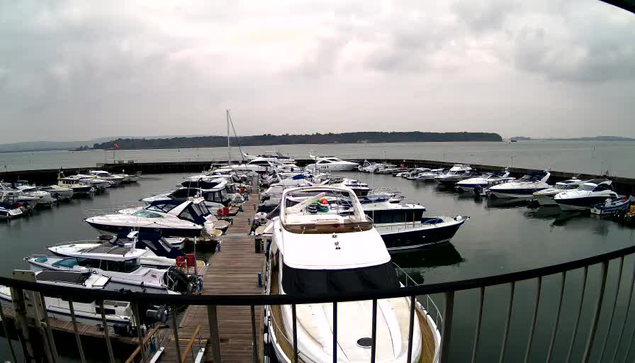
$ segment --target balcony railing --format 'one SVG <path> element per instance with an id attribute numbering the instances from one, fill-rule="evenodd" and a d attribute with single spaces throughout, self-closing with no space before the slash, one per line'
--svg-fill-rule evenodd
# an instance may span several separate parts
<path id="1" fill-rule="evenodd" d="M 620 355 L 627 362 L 635 336 L 635 329 L 627 328 L 635 278 L 635 264 L 629 256 L 635 253 L 635 246 L 591 257 L 545 267 L 487 277 L 432 284 L 417 285 L 407 277 L 402 288 L 370 292 L 353 292 L 336 296 L 310 295 L 299 296 L 285 295 L 170 295 L 109 291 L 95 291 L 48 285 L 2 277 L 0 283 L 11 288 L 16 311 L 24 307 L 24 291 L 40 292 L 42 296 L 62 297 L 70 302 L 72 323 L 81 360 L 85 361 L 83 350 L 72 301 L 94 299 L 99 304 L 104 327 L 107 323 L 103 305 L 105 300 L 126 301 L 131 303 L 135 323 L 139 321 L 139 304 L 162 304 L 170 307 L 188 305 L 207 306 L 209 335 L 201 338 L 208 339 L 215 362 L 222 362 L 217 310 L 217 306 L 243 306 L 252 308 L 253 358 L 255 362 L 260 360 L 257 347 L 263 343 L 259 337 L 254 309 L 269 305 L 291 305 L 294 311 L 297 304 L 333 304 L 335 311 L 338 303 L 363 300 L 370 300 L 376 308 L 379 299 L 407 297 L 414 301 L 418 300 L 442 332 L 439 362 L 449 362 L 454 352 L 450 349 L 452 345 L 455 301 L 459 292 L 470 290 L 478 292 L 478 300 L 473 317 L 476 327 L 472 338 L 471 361 L 476 361 L 482 336 L 498 332 L 484 329 L 484 299 L 487 291 L 502 286 L 509 286 L 509 295 L 504 299 L 506 307 L 497 312 L 504 317 L 504 328 L 501 335 L 500 351 L 497 355 L 500 362 L 505 361 L 509 345 L 510 327 L 513 319 L 514 297 L 520 282 L 535 281 L 534 297 L 528 302 L 533 306 L 524 351 L 524 362 L 530 361 L 540 306 L 547 304 L 555 309 L 549 342 L 545 347 L 545 358 L 539 361 L 552 361 L 557 340 L 566 343 L 561 350 L 566 348 L 566 362 L 572 361 L 574 354 L 581 357 L 575 361 L 589 362 L 592 356 L 599 361 L 616 361 Z M 560 328 L 566 286 L 575 269 L 582 272 L 580 297 L 573 310 L 575 317 L 568 339 L 556 339 Z M 32 349 L 43 349 L 50 355 L 56 355 L 55 343 L 46 313 L 42 319 L 46 346 Z M 543 293 L 543 283 L 547 277 L 555 277 L 558 283 L 555 295 Z M 149 358 L 146 349 L 147 342 L 138 328 L 137 335 L 141 360 L 147 362 Z M 103 329 L 103 336 L 110 362 L 115 361 L 109 329 Z M 444 310 L 437 309 L 430 295 L 444 296 Z M 297 334 L 293 323 L 294 330 L 289 340 L 297 360 Z M 372 314 L 373 338 L 371 351 L 375 352 L 376 325 L 377 314 Z M 589 296 L 593 299 L 592 314 L 582 314 L 584 303 L 588 304 Z M 411 304 L 410 340 L 411 342 L 415 304 Z M 25 357 L 33 357 L 33 352 L 21 341 Z M 601 316 L 605 317 L 602 332 L 597 334 Z M 577 349 L 575 342 L 584 339 L 584 349 Z M 628 276 L 624 273 L 625 265 L 629 265 L 633 272 Z M 615 286 L 614 294 L 608 294 L 607 284 Z M 16 347 L 8 341 L 15 362 Z M 0 316 L 7 338 L 5 320 L 0 308 Z M 582 321 L 589 326 L 585 332 L 581 330 Z M 174 338 L 178 346 L 178 331 L 174 328 Z M 176 320 L 173 313 L 171 324 L 176 328 Z M 595 266 L 599 266 L 599 276 L 595 276 Z M 616 319 L 616 312 L 620 309 L 621 319 Z M 618 303 L 618 296 L 623 296 L 622 303 Z M 609 273 L 610 264 L 616 272 Z M 607 349 L 610 337 L 612 349 Z"/>

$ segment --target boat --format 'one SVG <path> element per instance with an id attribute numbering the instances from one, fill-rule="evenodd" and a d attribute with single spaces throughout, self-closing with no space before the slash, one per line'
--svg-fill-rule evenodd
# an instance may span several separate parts
<path id="1" fill-rule="evenodd" d="M 243 156 L 248 160 L 265 159 L 269 159 L 276 162 L 284 164 L 295 164 L 295 159 L 291 157 L 283 155 L 283 154 L 277 151 L 267 151 L 262 154 L 258 155 L 247 154 L 249 153 L 243 151 Z"/>
<path id="2" fill-rule="evenodd" d="M 113 184 L 111 185 L 114 187 L 121 185 L 124 181 L 125 180 L 124 176 L 120 175 L 111 174 L 110 172 L 102 170 L 93 170 L 89 171 L 89 175 L 91 175 L 100 179 L 108 181 Z"/>
<path id="3" fill-rule="evenodd" d="M 418 176 L 423 173 L 429 172 L 432 169 L 428 168 L 415 168 L 401 176 L 408 180 L 417 180 Z"/>
<path id="4" fill-rule="evenodd" d="M 72 198 L 74 193 L 72 188 L 55 185 L 48 185 L 44 186 L 40 186 L 39 189 L 46 192 L 50 193 L 52 197 L 58 200 L 68 200 Z"/>
<path id="5" fill-rule="evenodd" d="M 484 175 L 459 181 L 456 184 L 457 189 L 464 192 L 468 192 L 473 191 L 479 194 L 488 188 L 492 186 L 508 182 L 515 180 L 515 178 L 508 176 L 511 174 L 507 171 L 502 172 L 491 172 Z"/>
<path id="6" fill-rule="evenodd" d="M 95 188 L 86 180 L 75 175 L 70 176 L 66 177 L 67 176 L 59 175 L 58 178 L 58 185 L 62 187 L 70 188 L 73 192 L 73 196 L 84 196 L 91 195 L 95 192 Z"/>
<path id="7" fill-rule="evenodd" d="M 423 205 L 411 203 L 395 203 L 391 201 L 391 196 L 387 195 L 385 196 L 377 196 L 373 198 L 364 197 L 360 197 L 359 201 L 365 213 L 376 223 L 410 222 L 417 221 L 421 219 L 426 209 Z"/>
<path id="8" fill-rule="evenodd" d="M 185 275 L 173 266 L 167 269 L 158 269 L 141 265 L 141 258 L 147 251 L 143 249 L 136 249 L 133 244 L 129 245 L 114 245 L 106 241 L 105 243 L 83 247 L 81 244 L 64 244 L 47 248 L 53 255 L 35 254 L 25 258 L 32 270 L 37 271 L 45 270 L 60 271 L 90 272 L 108 277 L 114 282 L 128 286 L 136 286 L 150 293 L 191 293 L 197 290 L 196 279 Z"/>
<path id="9" fill-rule="evenodd" d="M 356 179 L 348 178 L 332 178 L 329 180 L 329 184 L 335 187 L 340 187 L 347 188 L 353 190 L 358 197 L 365 196 L 369 193 L 371 189 L 369 187 L 367 183 L 360 181 Z"/>
<path id="10" fill-rule="evenodd" d="M 4 203 L 0 202 L 0 220 L 9 220 L 17 218 L 23 216 L 24 212 L 22 208 L 11 205 L 12 204 Z"/>
<path id="11" fill-rule="evenodd" d="M 313 172 L 324 171 L 328 172 L 331 171 L 350 171 L 358 168 L 358 164 L 353 162 L 343 160 L 334 156 L 316 156 L 310 155 L 311 160 L 312 159 L 316 161 L 312 164 L 307 165 L 305 169 Z"/>
<path id="12" fill-rule="evenodd" d="M 610 180 L 600 179 L 594 179 L 585 182 L 576 189 L 559 193 L 554 198 L 555 201 L 562 210 L 589 210 L 592 205 L 602 203 L 609 198 L 616 198 L 620 196 L 612 189 L 612 183 Z"/>
<path id="13" fill-rule="evenodd" d="M 25 208 L 25 210 L 31 210 L 35 208 L 40 201 L 40 197 L 36 196 L 29 195 L 25 193 L 21 190 L 10 187 L 10 185 L 6 183 L 0 183 L 0 203 L 7 204 L 15 207 L 19 207 L 21 206 Z"/>
<path id="14" fill-rule="evenodd" d="M 266 286 L 265 293 L 271 295 L 332 295 L 354 292 L 367 292 L 399 288 L 400 284 L 384 242 L 364 213 L 354 193 L 346 188 L 321 187 L 289 189 L 284 193 L 279 217 L 274 219 L 272 241 L 268 254 L 265 278 Z M 265 342 L 270 361 L 289 362 L 332 362 L 334 336 L 330 327 L 334 325 L 331 304 L 304 304 L 295 306 L 295 315 L 291 305 L 265 306 Z M 376 360 L 384 362 L 407 362 L 408 357 L 410 298 L 399 297 L 379 300 L 377 305 L 376 336 Z M 349 362 L 365 362 L 371 360 L 372 300 L 338 303 L 337 325 L 338 357 Z M 413 319 L 411 360 L 416 363 L 421 356 L 432 357 L 439 355 L 440 335 L 436 325 L 425 317 L 427 312 L 418 303 L 415 308 L 417 318 Z M 298 357 L 293 356 L 292 342 L 296 325 Z M 353 205 L 345 214 L 339 206 Z M 424 343 L 424 337 L 434 337 Z"/>
<path id="15" fill-rule="evenodd" d="M 492 186 L 488 190 L 489 195 L 499 198 L 505 198 L 528 199 L 533 198 L 533 194 L 538 191 L 550 188 L 550 186 L 546 183 L 550 176 L 550 172 L 546 171 L 534 171 L 526 174 L 516 181 L 504 183 Z"/>
<path id="16" fill-rule="evenodd" d="M 17 184 L 16 189 L 18 190 L 25 194 L 25 195 L 37 198 L 36 206 L 49 207 L 57 201 L 52 195 L 52 194 L 39 188 L 35 186 L 26 184 L 18 185 Z"/>
<path id="17" fill-rule="evenodd" d="M 207 207 L 213 213 L 218 209 L 229 205 L 232 200 L 228 192 L 229 188 L 227 180 L 223 178 L 215 178 L 214 181 L 200 181 L 196 183 L 188 179 L 181 184 L 184 186 L 170 192 L 157 195 L 141 199 L 148 204 L 159 201 L 185 201 L 191 198 L 198 197 L 203 198 Z"/>
<path id="18" fill-rule="evenodd" d="M 215 235 L 214 217 L 207 208 L 203 198 L 195 198 L 183 202 L 170 200 L 158 201 L 145 208 L 135 208 L 117 213 L 101 215 L 87 218 L 84 221 L 99 230 L 115 234 L 127 234 L 134 230 L 142 232 L 158 232 L 163 236 L 184 237 L 198 237 L 204 232 L 210 235 Z"/>
<path id="19" fill-rule="evenodd" d="M 104 190 L 111 187 L 115 184 L 112 181 L 101 178 L 91 174 L 83 174 L 79 173 L 74 176 L 84 181 L 87 184 L 91 185 L 96 191 L 106 191 Z"/>
<path id="20" fill-rule="evenodd" d="M 462 225 L 470 218 L 459 215 L 454 217 L 446 216 L 441 216 L 423 217 L 419 220 L 399 222 L 379 223 L 375 223 L 374 226 L 380 234 L 385 243 L 389 253 L 406 252 L 423 249 L 439 244 L 449 242 L 454 236 Z"/>
<path id="21" fill-rule="evenodd" d="M 604 203 L 595 204 L 591 206 L 590 210 L 591 214 L 603 216 L 610 215 L 614 215 L 620 213 L 626 212 L 629 208 L 631 204 L 631 200 L 626 197 L 614 197 L 606 199 Z"/>
<path id="22" fill-rule="evenodd" d="M 418 175 L 416 179 L 418 181 L 422 181 L 426 182 L 433 181 L 435 180 L 437 176 L 441 175 L 444 171 L 444 169 L 440 168 L 436 169 L 432 169 L 428 171 L 420 173 Z"/>
<path id="23" fill-rule="evenodd" d="M 447 171 L 448 172 L 437 175 L 434 179 L 438 183 L 446 185 L 453 185 L 462 180 L 470 178 L 474 175 L 474 171 L 470 166 L 461 164 L 456 164 Z"/>
<path id="24" fill-rule="evenodd" d="M 557 204 L 554 199 L 556 195 L 564 191 L 577 189 L 581 185 L 585 182 L 577 178 L 573 178 L 559 182 L 558 182 L 552 187 L 538 191 L 533 194 L 533 199 L 540 205 L 551 205 L 556 206 Z"/>

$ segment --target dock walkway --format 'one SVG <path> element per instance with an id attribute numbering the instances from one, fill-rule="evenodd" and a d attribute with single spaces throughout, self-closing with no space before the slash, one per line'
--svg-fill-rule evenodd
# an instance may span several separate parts
<path id="1" fill-rule="evenodd" d="M 248 235 L 250 226 L 247 218 L 252 218 L 258 201 L 258 194 L 252 193 L 250 199 L 243 206 L 243 212 L 239 212 L 233 219 L 233 224 L 229 229 L 227 234 L 221 238 L 221 251 L 214 254 L 209 262 L 210 264 L 204 274 L 203 281 L 203 294 L 214 295 L 263 294 L 263 289 L 258 287 L 258 273 L 263 271 L 265 256 L 261 254 L 255 253 L 254 237 Z M 217 310 L 221 348 L 221 354 L 223 362 L 253 362 L 251 311 L 249 307 L 218 306 Z M 205 339 L 210 336 L 208 323 L 207 306 L 189 306 L 185 312 L 181 320 L 178 331 L 182 355 L 197 328 L 200 327 L 200 335 Z M 174 362 L 178 360 L 174 342 L 172 337 L 165 345 L 165 349 L 158 362 Z M 260 352 L 262 343 L 260 327 L 262 318 L 262 310 L 259 306 L 255 309 L 258 343 Z M 211 345 L 207 344 L 204 361 L 212 361 Z"/>

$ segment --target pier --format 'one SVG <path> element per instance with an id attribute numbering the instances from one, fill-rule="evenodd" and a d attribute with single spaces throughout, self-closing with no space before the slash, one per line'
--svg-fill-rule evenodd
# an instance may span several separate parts
<path id="1" fill-rule="evenodd" d="M 258 287 L 258 273 L 264 271 L 264 253 L 256 253 L 254 237 L 249 235 L 250 225 L 249 221 L 256 209 L 258 202 L 257 190 L 254 186 L 249 199 L 243 206 L 243 210 L 234 217 L 232 226 L 228 229 L 227 234 L 221 237 L 221 250 L 213 254 L 203 275 L 203 295 L 255 295 L 264 293 L 264 288 Z M 218 306 L 216 310 L 222 360 L 228 362 L 249 362 L 260 361 L 263 346 L 253 347 L 253 337 L 251 308 L 246 306 Z M 178 352 L 173 337 L 166 344 L 158 362 L 176 362 L 179 353 L 184 356 L 191 342 L 197 340 L 199 335 L 205 340 L 210 336 L 208 306 L 191 306 L 184 312 L 178 327 L 179 347 Z M 254 310 L 256 341 L 262 343 L 262 307 L 256 306 Z M 209 343 L 205 350 L 204 361 L 213 360 L 214 352 Z"/>

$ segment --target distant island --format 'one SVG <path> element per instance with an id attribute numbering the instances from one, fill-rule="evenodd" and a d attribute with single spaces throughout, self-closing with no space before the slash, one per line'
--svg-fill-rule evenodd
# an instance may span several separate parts
<path id="1" fill-rule="evenodd" d="M 322 144 L 345 143 L 385 143 L 408 142 L 452 142 L 491 141 L 498 142 L 502 141 L 502 137 L 496 133 L 464 132 L 435 133 L 430 132 L 354 132 L 350 133 L 322 133 L 294 135 L 287 134 L 279 135 L 268 134 L 248 136 L 241 136 L 232 139 L 232 143 L 244 146 L 255 146 L 293 144 Z M 111 149 L 115 148 L 120 149 L 161 149 L 184 148 L 220 147 L 228 145 L 226 136 L 202 136 L 200 137 L 178 137 L 149 139 L 143 138 L 119 138 L 115 140 L 94 144 L 92 149 Z"/>
<path id="2" fill-rule="evenodd" d="M 616 136 L 603 136 L 589 137 L 567 138 L 539 138 L 533 139 L 529 137 L 520 136 L 510 137 L 510 141 L 522 141 L 535 140 L 558 141 L 635 141 L 635 138 L 622 137 Z"/>

